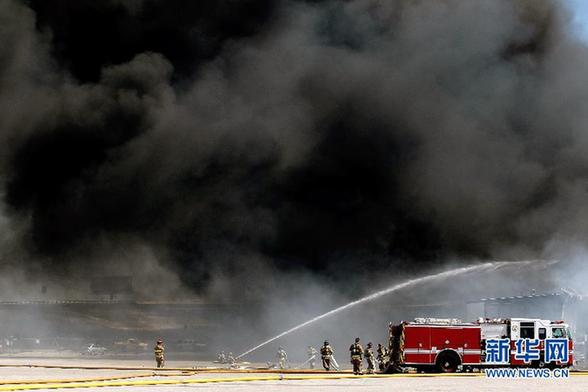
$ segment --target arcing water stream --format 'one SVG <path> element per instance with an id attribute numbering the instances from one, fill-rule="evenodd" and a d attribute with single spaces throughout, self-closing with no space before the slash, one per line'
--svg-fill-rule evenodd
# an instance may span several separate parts
<path id="1" fill-rule="evenodd" d="M 367 302 L 396 291 L 415 285 L 426 282 L 450 277 L 469 272 L 496 268 L 510 262 L 489 262 L 468 267 L 457 268 L 447 271 L 418 278 L 408 280 L 364 297 L 329 311 L 312 319 L 302 323 L 279 334 L 265 341 L 237 356 L 236 359 L 243 357 L 260 348 L 282 337 L 323 319 L 353 307 L 359 304 Z"/>

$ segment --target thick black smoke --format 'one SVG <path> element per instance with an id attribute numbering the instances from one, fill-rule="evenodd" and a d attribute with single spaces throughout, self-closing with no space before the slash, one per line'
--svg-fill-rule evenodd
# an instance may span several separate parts
<path id="1" fill-rule="evenodd" d="M 52 36 L 52 53 L 62 66 L 66 67 L 78 80 L 95 82 L 99 79 L 102 68 L 106 65 L 118 64 L 130 61 L 136 55 L 145 52 L 159 52 L 172 63 L 178 76 L 189 77 L 195 75 L 198 67 L 204 62 L 212 59 L 217 55 L 227 40 L 250 36 L 262 31 L 270 21 L 278 3 L 270 0 L 254 0 L 188 1 L 174 0 L 165 2 L 156 0 L 110 0 L 98 2 L 86 0 L 72 2 L 67 0 L 31 0 L 27 2 L 35 12 L 37 28 L 42 31 L 49 31 Z"/>
<path id="2" fill-rule="evenodd" d="M 4 207 L 3 228 L 20 233 L 4 243 L 17 241 L 28 255 L 40 258 L 47 268 L 92 267 L 89 254 L 137 241 L 148 245 L 190 284 L 203 288 L 214 271 L 239 275 L 255 258 L 282 270 L 301 269 L 341 275 L 395 266 L 413 270 L 448 257 L 538 257 L 552 241 L 581 239 L 588 233 L 587 86 L 588 51 L 572 37 L 568 14 L 559 1 L 537 0 L 458 1 L 378 0 L 314 1 L 223 0 L 190 2 L 143 0 L 77 1 L 6 1 L 0 2 L 0 170 Z"/>

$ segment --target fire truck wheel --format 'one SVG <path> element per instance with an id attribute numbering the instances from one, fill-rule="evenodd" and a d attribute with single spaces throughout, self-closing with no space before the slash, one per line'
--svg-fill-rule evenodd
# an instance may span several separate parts
<path id="1" fill-rule="evenodd" d="M 536 368 L 552 368 L 551 363 L 549 365 L 544 362 L 543 355 L 541 355 L 541 359 L 540 360 L 531 362 L 531 367 Z"/>
<path id="2" fill-rule="evenodd" d="M 546 366 L 545 362 L 541 359 L 538 363 L 538 367 L 541 368 L 545 368 Z"/>
<path id="3" fill-rule="evenodd" d="M 446 351 L 439 354 L 436 362 L 437 370 L 444 373 L 452 373 L 456 372 L 461 362 L 459 355 L 454 352 L 450 351 Z"/>
<path id="4" fill-rule="evenodd" d="M 532 363 L 533 367 L 540 368 L 547 368 L 551 370 L 555 369 L 556 367 L 557 366 L 553 363 L 546 364 L 543 360 L 542 358 L 541 360 L 536 362 L 537 363 Z"/>

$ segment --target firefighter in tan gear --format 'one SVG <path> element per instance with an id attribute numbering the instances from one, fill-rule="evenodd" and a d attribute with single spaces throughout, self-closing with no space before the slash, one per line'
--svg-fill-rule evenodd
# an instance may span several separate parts
<path id="1" fill-rule="evenodd" d="M 363 354 L 363 348 L 360 343 L 360 339 L 356 337 L 354 344 L 351 345 L 349 349 L 350 350 L 351 362 L 353 366 L 353 373 L 356 375 L 362 374 L 361 373 Z"/>
<path id="2" fill-rule="evenodd" d="M 308 354 L 308 361 L 310 369 L 315 369 L 316 363 L 316 359 L 318 355 L 318 351 L 313 347 L 312 346 L 308 346 L 307 354 Z"/>
<path id="3" fill-rule="evenodd" d="M 379 366 L 380 371 L 384 371 L 386 366 L 388 353 L 387 349 L 383 345 L 379 343 L 378 345 L 377 352 L 377 359 Z"/>
<path id="4" fill-rule="evenodd" d="M 375 372 L 375 359 L 373 350 L 373 346 L 371 342 L 369 342 L 366 347 L 364 351 L 364 356 L 367 362 L 368 367 L 367 369 L 367 373 L 370 374 L 374 374 Z"/>
<path id="5" fill-rule="evenodd" d="M 331 364 L 332 358 L 334 351 L 331 346 L 330 346 L 328 341 L 325 341 L 323 346 L 321 347 L 320 351 L 321 355 L 322 363 L 323 366 L 326 371 L 330 371 Z"/>
<path id="6" fill-rule="evenodd" d="M 281 347 L 279 347 L 276 356 L 278 360 L 278 365 L 280 369 L 285 369 L 286 367 L 287 358 L 287 354 L 285 350 Z"/>
<path id="7" fill-rule="evenodd" d="M 165 349 L 162 340 L 158 340 L 154 348 L 154 352 L 156 363 L 157 368 L 163 368 L 164 366 L 165 360 L 164 353 Z"/>
<path id="8" fill-rule="evenodd" d="M 227 357 L 227 361 L 230 367 L 234 367 L 236 364 L 236 360 L 232 352 L 229 352 L 228 356 Z"/>

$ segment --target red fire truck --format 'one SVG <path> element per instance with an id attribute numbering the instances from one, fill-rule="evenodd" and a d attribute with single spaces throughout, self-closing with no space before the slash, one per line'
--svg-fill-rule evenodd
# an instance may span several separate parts
<path id="1" fill-rule="evenodd" d="M 389 362 L 388 371 L 397 371 L 402 368 L 411 367 L 421 371 L 456 372 L 459 368 L 466 369 L 502 366 L 519 367 L 543 367 L 548 365 L 552 367 L 567 367 L 573 365 L 573 344 L 569 326 L 561 321 L 517 318 L 505 319 L 481 319 L 472 323 L 464 323 L 456 319 L 417 318 L 414 322 L 403 322 L 397 325 L 390 324 L 389 333 Z M 558 362 L 547 364 L 543 361 L 543 348 L 545 338 L 569 338 L 569 360 L 566 364 Z M 510 338 L 510 362 L 505 365 L 491 365 L 485 363 L 486 352 L 485 347 L 486 339 L 503 339 Z M 540 340 L 541 359 L 528 363 L 514 358 L 516 339 L 536 339 Z"/>

